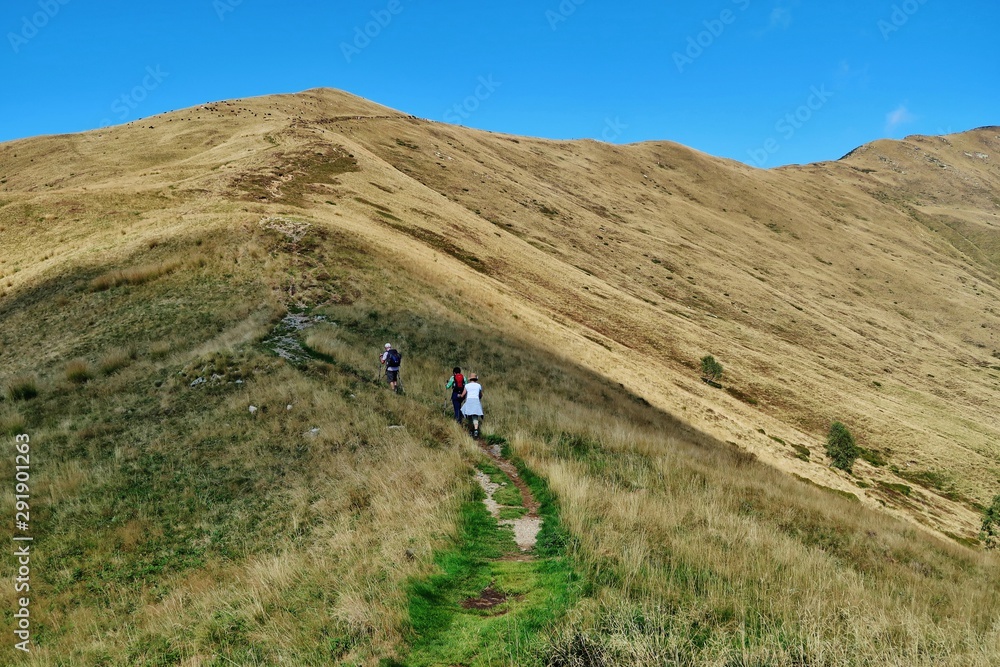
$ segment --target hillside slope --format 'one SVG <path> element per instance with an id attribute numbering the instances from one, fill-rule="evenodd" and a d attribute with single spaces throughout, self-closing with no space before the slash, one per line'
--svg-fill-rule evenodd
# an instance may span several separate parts
<path id="1" fill-rule="evenodd" d="M 104 233 L 117 250 L 128 245 L 117 230 L 125 223 L 139 235 L 181 229 L 225 200 L 244 201 L 247 214 L 275 206 L 301 213 L 396 252 L 407 268 L 444 281 L 470 283 L 499 328 L 524 311 L 525 333 L 725 440 L 731 440 L 785 469 L 910 512 L 932 526 L 970 535 L 977 519 L 967 505 L 989 501 L 1000 477 L 996 405 L 1000 362 L 995 354 L 1000 170 L 996 165 L 1000 130 L 989 128 L 950 137 L 874 143 L 837 162 L 761 171 L 662 142 L 618 147 L 594 142 L 555 142 L 499 135 L 422 121 L 338 92 L 320 90 L 298 95 L 218 103 L 87 134 L 15 142 L 1 147 L 6 289 L 12 292 L 56 264 L 82 260 L 83 240 Z M 936 481 L 909 497 L 866 489 L 825 469 L 821 445 L 827 426 L 838 419 L 850 425 L 864 447 L 879 451 L 905 478 Z M 700 384 L 692 364 L 707 353 L 723 362 L 731 395 Z M 103 212 L 106 229 L 76 228 L 67 222 L 85 215 L 87 206 Z M 799 462 L 794 452 L 758 431 L 807 448 L 818 465 Z M 863 482 L 902 481 L 861 463 L 858 471 Z M 115 206 L 125 196 L 132 211 Z"/>
<path id="2" fill-rule="evenodd" d="M 817 664 L 860 664 L 867 652 L 889 645 L 900 664 L 989 664 L 999 636 L 988 615 L 995 561 L 969 549 L 1000 480 L 1000 346 L 996 341 L 1000 287 L 1000 128 L 868 145 L 835 162 L 762 171 L 661 141 L 626 146 L 515 137 L 429 122 L 324 88 L 299 94 L 219 102 L 83 134 L 35 138 L 0 145 L 0 386 L 34 387 L 40 397 L 27 401 L 8 391 L 0 408 L 0 432 L 30 431 L 43 445 L 41 529 L 51 548 L 43 586 L 51 665 L 71 645 L 80 664 L 135 664 L 176 653 L 193 665 L 219 654 L 243 662 L 289 659 L 301 665 L 394 654 L 407 638 L 405 581 L 432 572 L 431 554 L 452 536 L 470 447 L 459 431 L 440 422 L 440 376 L 460 362 L 481 373 L 490 393 L 490 422 L 561 496 L 581 569 L 596 593 L 570 619 L 636 640 L 604 647 L 631 645 L 701 661 L 735 655 L 755 615 L 762 615 L 753 655 L 771 665 L 809 654 Z M 389 339 L 401 345 L 410 373 L 406 399 L 394 404 L 373 385 L 371 354 Z M 834 420 L 846 422 L 867 452 L 851 474 L 830 468 L 823 441 Z M 851 600 L 886 619 L 853 645 L 832 651 L 853 625 L 841 608 Z M 721 390 L 700 381 L 697 361 L 711 353 L 726 367 Z M 830 489 L 907 523 L 899 524 L 829 494 Z M 675 631 L 690 645 L 655 644 Z M 113 623 L 143 610 L 126 633 Z M 912 605 L 889 612 L 902 589 Z M 718 642 L 697 634 L 709 618 Z M 314 349 L 295 351 L 296 336 Z M 811 481 L 814 489 L 772 469 Z"/>

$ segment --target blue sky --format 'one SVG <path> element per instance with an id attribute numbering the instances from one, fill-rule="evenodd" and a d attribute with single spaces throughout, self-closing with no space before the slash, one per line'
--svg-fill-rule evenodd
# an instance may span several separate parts
<path id="1" fill-rule="evenodd" d="M 327 86 L 342 89 L 411 114 L 484 129 L 551 138 L 591 138 L 623 143 L 665 139 L 762 167 L 836 159 L 857 146 L 877 138 L 954 132 L 1000 123 L 1000 4 L 994 0 L 853 0 L 819 3 L 806 0 L 713 0 L 705 2 L 574 0 L 533 0 L 484 3 L 452 0 L 358 0 L 354 2 L 280 2 L 276 0 L 101 0 L 6 0 L 0 10 L 0 65 L 5 86 L 0 98 L 0 140 L 90 129 L 211 101 Z"/>

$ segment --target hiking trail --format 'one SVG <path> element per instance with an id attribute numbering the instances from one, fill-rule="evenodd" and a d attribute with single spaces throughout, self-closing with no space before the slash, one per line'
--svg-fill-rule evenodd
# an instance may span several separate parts
<path id="1" fill-rule="evenodd" d="M 462 504 L 458 540 L 450 549 L 435 554 L 436 573 L 412 586 L 410 594 L 410 616 L 415 636 L 402 663 L 410 667 L 441 665 L 539 664 L 547 633 L 579 594 L 579 583 L 565 554 L 567 537 L 560 527 L 555 502 L 542 480 L 503 456 L 504 439 L 495 435 L 476 442 L 485 456 L 474 464 L 478 489 Z"/>

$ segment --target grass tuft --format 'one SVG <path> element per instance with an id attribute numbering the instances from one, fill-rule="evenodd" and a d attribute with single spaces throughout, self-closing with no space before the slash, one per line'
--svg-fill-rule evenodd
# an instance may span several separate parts
<path id="1" fill-rule="evenodd" d="M 149 355 L 154 359 L 160 359 L 168 355 L 174 348 L 174 342 L 165 340 L 163 341 L 157 341 L 151 344 L 149 348 Z"/>
<path id="2" fill-rule="evenodd" d="M 111 375 L 128 365 L 137 358 L 138 354 L 137 349 L 132 345 L 127 347 L 119 347 L 108 352 L 98 361 L 98 370 L 103 376 Z"/>
<path id="3" fill-rule="evenodd" d="M 80 358 L 68 362 L 64 370 L 64 374 L 67 380 L 75 384 L 84 384 L 94 378 L 95 374 L 92 366 L 87 360 Z"/>
<path id="4" fill-rule="evenodd" d="M 13 378 L 9 383 L 7 389 L 7 394 L 10 399 L 16 401 L 20 401 L 33 399 L 39 395 L 39 390 L 37 381 L 33 376 L 24 375 Z"/>

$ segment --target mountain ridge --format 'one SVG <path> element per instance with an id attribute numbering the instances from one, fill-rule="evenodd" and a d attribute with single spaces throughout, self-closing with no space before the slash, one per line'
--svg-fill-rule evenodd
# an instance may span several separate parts
<path id="1" fill-rule="evenodd" d="M 336 90 L 314 89 L 302 93 L 213 102 L 98 131 L 0 143 L 0 185 L 5 245 L 51 256 L 2 268 L 8 295 L 66 262 L 87 261 L 66 242 L 103 245 L 105 257 L 120 254 L 123 240 L 138 248 L 150 238 L 202 224 L 247 224 L 256 216 L 285 211 L 366 239 L 390 254 L 406 248 L 399 261 L 424 275 L 465 284 L 485 302 L 495 302 L 502 322 L 525 317 L 535 338 L 555 349 L 568 345 L 574 357 L 663 408 L 777 466 L 947 532 L 971 536 L 976 530 L 976 507 L 987 502 L 998 477 L 1000 423 L 982 410 L 997 398 L 995 359 L 1000 256 L 1000 173 L 995 165 L 999 139 L 989 127 L 949 136 L 872 141 L 836 161 L 761 170 L 662 141 L 626 145 L 535 139 L 432 123 Z M 825 427 L 838 418 L 854 426 L 865 447 L 883 452 L 899 473 L 861 463 L 858 480 L 796 457 L 796 451 L 776 443 L 795 442 L 821 460 Z M 954 488 L 924 488 L 921 503 L 880 491 L 877 482 L 898 483 L 909 467 L 949 479 Z M 730 394 L 700 384 L 694 362 L 710 353 L 725 363 Z M 52 225 L 53 219 L 106 215 L 107 228 Z M 223 211 L 222 201 L 236 202 L 242 211 Z"/>

